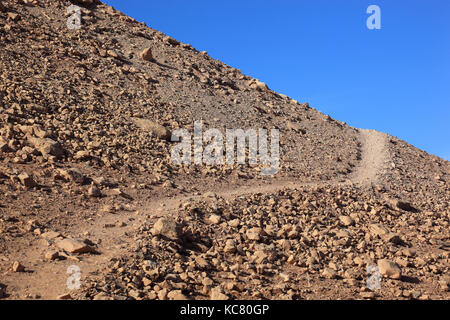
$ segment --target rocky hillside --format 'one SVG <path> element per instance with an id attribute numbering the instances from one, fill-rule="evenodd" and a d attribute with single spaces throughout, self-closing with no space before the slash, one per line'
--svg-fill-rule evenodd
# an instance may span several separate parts
<path id="1" fill-rule="evenodd" d="M 55 298 L 59 296 L 83 299 L 102 298 L 129 299 L 288 298 L 292 299 L 327 298 L 448 298 L 450 192 L 449 188 L 450 166 L 449 162 L 421 151 L 394 137 L 373 131 L 356 129 L 321 113 L 308 105 L 273 91 L 265 84 L 195 49 L 145 25 L 100 2 L 92 1 L 2 0 L 0 7 L 0 298 Z M 280 133 L 280 168 L 274 176 L 261 175 L 261 165 L 176 165 L 171 160 L 171 133 L 178 129 L 193 130 L 195 121 L 202 121 L 204 128 L 231 129 L 278 129 Z M 67 267 L 77 265 L 82 272 L 81 287 L 75 291 L 66 287 Z M 377 265 L 383 277 L 380 290 L 366 289 L 367 269 Z M 69 29 L 67 8 L 74 3 L 81 8 L 81 29 Z"/>

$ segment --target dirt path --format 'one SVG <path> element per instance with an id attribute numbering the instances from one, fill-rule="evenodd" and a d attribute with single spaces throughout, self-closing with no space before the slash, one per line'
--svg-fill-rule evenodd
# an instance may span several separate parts
<path id="1" fill-rule="evenodd" d="M 222 197 L 229 201 L 240 196 L 258 193 L 273 193 L 287 188 L 291 189 L 307 187 L 317 187 L 331 185 L 355 185 L 366 186 L 378 182 L 380 177 L 386 169 L 385 164 L 389 157 L 386 145 L 386 135 L 374 130 L 360 130 L 361 158 L 360 163 L 350 175 L 346 181 L 331 180 L 306 183 L 299 181 L 269 181 L 265 184 L 242 186 L 236 187 L 231 185 L 228 189 L 213 190 L 203 194 L 156 199 L 146 204 L 146 208 L 141 208 L 134 212 L 123 212 L 118 214 L 101 216 L 93 221 L 83 221 L 76 225 L 68 228 L 66 236 L 86 233 L 91 239 L 103 239 L 98 250 L 102 253 L 98 255 L 83 255 L 79 261 L 68 260 L 50 263 L 42 260 L 43 252 L 37 251 L 34 245 L 24 245 L 18 257 L 25 265 L 32 265 L 33 273 L 15 273 L 9 274 L 8 284 L 20 298 L 28 297 L 33 298 L 37 295 L 44 299 L 54 299 L 59 295 L 69 292 L 66 286 L 67 275 L 67 266 L 76 265 L 81 269 L 82 278 L 106 265 L 112 257 L 119 257 L 127 251 L 129 242 L 134 240 L 128 236 L 145 221 L 173 213 L 185 202 L 217 197 Z M 106 228 L 105 225 L 118 223 L 122 222 L 126 225 L 120 228 L 116 227 Z M 151 208 L 150 214 L 147 209 Z"/>
<path id="2" fill-rule="evenodd" d="M 363 186 L 375 184 L 379 182 L 381 177 L 386 169 L 386 163 L 389 158 L 388 150 L 386 145 L 387 139 L 387 135 L 376 130 L 364 129 L 359 129 L 360 134 L 361 154 L 361 159 L 359 164 L 349 176 L 346 181 L 333 180 L 312 182 L 290 181 L 281 181 L 279 180 L 271 181 L 266 184 L 253 185 L 226 188 L 215 192 L 211 191 L 206 194 L 191 196 L 181 196 L 160 200 L 152 201 L 148 206 L 154 208 L 159 207 L 159 211 L 165 211 L 176 208 L 179 204 L 184 202 L 203 198 L 209 194 L 225 198 L 226 199 L 232 199 L 239 196 L 258 193 L 273 193 L 286 188 L 292 189 L 306 187 L 317 187 L 331 185 L 348 185 L 353 184 Z"/>
<path id="3" fill-rule="evenodd" d="M 359 184 L 366 185 L 379 182 L 379 177 L 385 172 L 385 165 L 389 157 L 388 150 L 386 145 L 387 141 L 386 134 L 374 130 L 364 129 L 360 129 L 361 156 L 361 160 L 360 164 L 351 176 L 350 178 L 354 183 Z"/>

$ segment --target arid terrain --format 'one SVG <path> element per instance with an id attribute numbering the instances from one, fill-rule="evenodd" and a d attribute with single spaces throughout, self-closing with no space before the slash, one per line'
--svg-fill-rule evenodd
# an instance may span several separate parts
<path id="1" fill-rule="evenodd" d="M 305 101 L 299 102 L 273 91 L 265 84 L 195 49 L 145 25 L 96 0 L 1 0 L 0 5 L 0 299 L 399 299 L 450 299 L 450 163 L 385 133 L 351 127 L 316 110 Z M 193 131 L 194 121 L 202 121 L 204 128 L 278 129 L 280 134 L 280 166 L 276 175 L 261 175 L 261 164 L 179 165 L 171 162 L 171 131 L 181 128 Z M 72 4 L 81 6 L 81 29 L 69 30 L 67 8 Z M 77 274 L 68 273 L 68 269 L 80 271 L 80 282 L 72 281 Z M 379 286 L 367 288 L 369 279 L 379 280 Z"/>

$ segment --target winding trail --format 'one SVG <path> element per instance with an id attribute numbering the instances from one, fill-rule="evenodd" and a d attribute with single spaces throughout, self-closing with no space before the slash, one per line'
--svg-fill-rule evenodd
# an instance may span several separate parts
<path id="1" fill-rule="evenodd" d="M 267 184 L 254 185 L 255 184 L 236 187 L 230 186 L 230 188 L 210 191 L 203 194 L 192 196 L 180 196 L 152 201 L 148 206 L 156 209 L 160 214 L 166 214 L 172 209 L 177 208 L 182 202 L 205 198 L 210 194 L 215 196 L 222 197 L 228 200 L 241 196 L 259 193 L 274 193 L 284 189 L 292 189 L 306 187 L 314 187 L 343 185 L 354 185 L 364 187 L 379 183 L 381 176 L 387 171 L 386 164 L 389 158 L 389 154 L 387 146 L 387 135 L 376 130 L 364 129 L 358 129 L 360 133 L 360 161 L 346 181 L 333 180 L 309 182 L 277 180 L 271 181 Z"/>
<path id="2" fill-rule="evenodd" d="M 162 198 L 152 200 L 133 214 L 125 211 L 117 214 L 100 216 L 93 221 L 82 221 L 78 224 L 68 228 L 67 234 L 81 234 L 85 231 L 91 237 L 102 240 L 99 250 L 102 254 L 83 256 L 80 261 L 63 260 L 56 264 L 42 263 L 35 263 L 42 259 L 41 253 L 37 252 L 32 246 L 25 246 L 20 253 L 21 260 L 30 265 L 34 264 L 33 273 L 28 274 L 16 273 L 8 281 L 15 289 L 16 293 L 32 295 L 38 294 L 44 299 L 54 299 L 59 295 L 67 293 L 66 281 L 68 276 L 66 272 L 68 266 L 74 264 L 81 268 L 83 276 L 100 269 L 108 264 L 111 258 L 120 256 L 127 253 L 129 249 L 129 243 L 134 240 L 129 236 L 150 218 L 155 218 L 173 213 L 178 210 L 181 204 L 188 201 L 218 197 L 222 197 L 227 200 L 231 200 L 237 197 L 258 193 L 268 194 L 277 192 L 284 189 L 291 189 L 307 187 L 334 186 L 338 185 L 347 186 L 368 186 L 381 182 L 380 178 L 387 169 L 386 164 L 389 158 L 389 153 L 387 147 L 387 135 L 373 130 L 359 129 L 360 135 L 360 161 L 346 181 L 340 180 L 316 181 L 318 182 L 285 181 L 275 180 L 265 184 L 241 186 L 237 187 L 231 186 L 226 189 L 214 190 L 198 195 L 182 195 L 174 197 Z M 108 224 L 114 224 L 118 222 L 123 222 L 127 225 L 122 228 L 104 228 Z M 151 207 L 151 215 L 142 214 L 147 212 Z"/>

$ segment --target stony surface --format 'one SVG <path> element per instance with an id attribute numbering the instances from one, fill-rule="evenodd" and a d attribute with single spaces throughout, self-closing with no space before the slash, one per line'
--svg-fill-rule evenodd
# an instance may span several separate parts
<path id="1" fill-rule="evenodd" d="M 386 134 L 353 128 L 319 112 L 312 107 L 271 90 L 270 86 L 212 58 L 189 45 L 162 34 L 98 1 L 2 0 L 0 9 L 0 298 L 15 299 L 350 299 L 449 299 L 450 201 L 450 163 Z M 180 128 L 192 131 L 196 120 L 203 120 L 203 129 L 216 128 L 224 132 L 226 128 L 276 128 L 280 130 L 280 168 L 275 176 L 261 176 L 261 165 L 176 165 L 171 162 L 171 133 Z M 66 10 L 73 2 L 81 6 L 82 29 L 68 30 Z M 80 290 L 67 291 L 68 267 L 78 265 L 83 276 Z M 366 284 L 376 266 L 381 274 L 380 290 L 370 290 Z"/>

